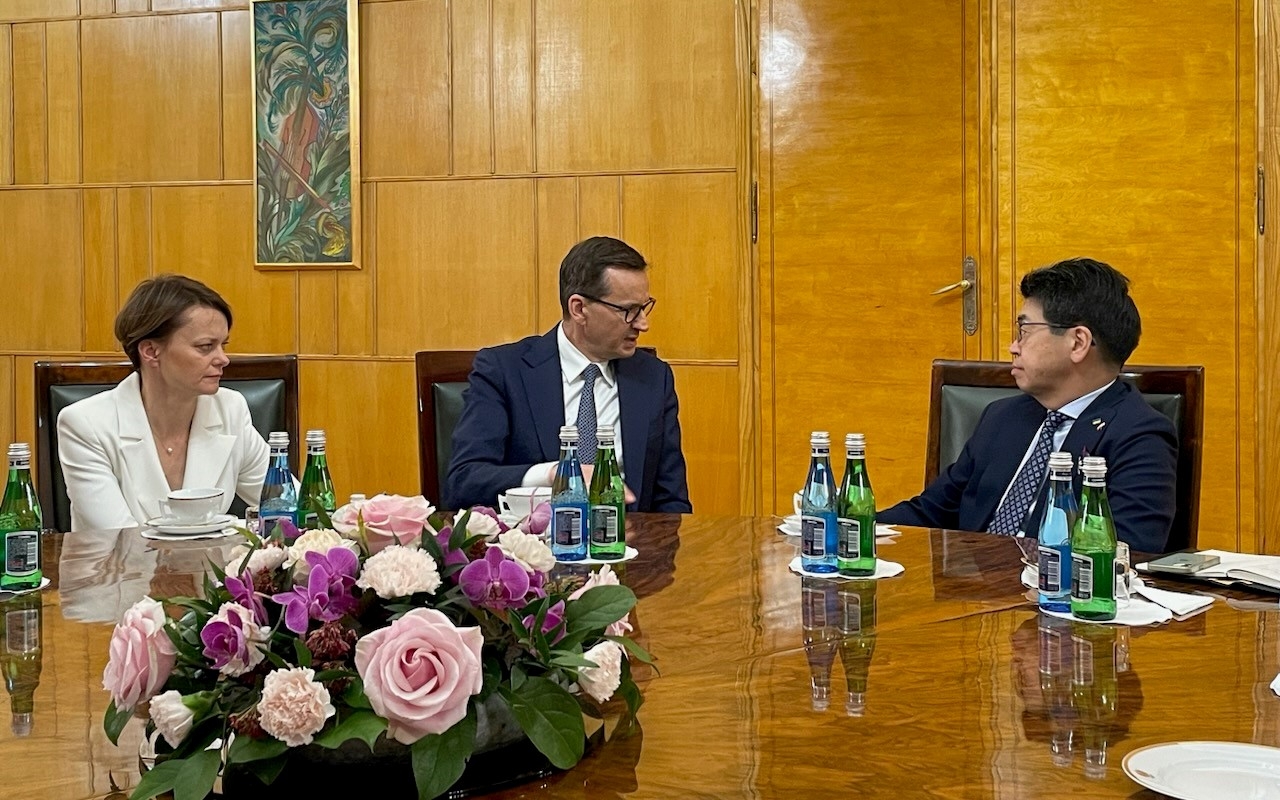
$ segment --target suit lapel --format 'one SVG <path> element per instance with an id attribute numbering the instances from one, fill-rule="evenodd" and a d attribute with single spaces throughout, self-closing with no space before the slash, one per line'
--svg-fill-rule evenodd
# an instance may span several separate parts
<path id="1" fill-rule="evenodd" d="M 1024 395 L 1023 400 L 998 435 L 998 440 L 992 443 L 994 450 L 990 455 L 990 467 L 984 471 L 981 481 L 982 486 L 978 496 L 984 499 L 981 516 L 983 529 L 991 521 L 1006 490 L 1013 480 L 1022 459 L 1045 418 L 1046 409 L 1031 397 Z"/>
<path id="2" fill-rule="evenodd" d="M 1116 407 L 1130 389 L 1126 384 L 1118 380 L 1100 395 L 1083 411 L 1073 424 L 1062 449 L 1072 455 L 1074 461 L 1078 461 L 1081 456 L 1095 454 L 1099 443 L 1116 412 Z"/>
<path id="3" fill-rule="evenodd" d="M 564 424 L 564 405 L 563 386 L 556 334 L 558 326 L 530 345 L 522 360 L 530 370 L 523 374 L 525 396 L 535 425 L 542 461 L 556 461 L 559 455 L 559 427 Z"/>
<path id="4" fill-rule="evenodd" d="M 223 427 L 221 418 L 216 409 L 216 400 L 211 396 L 199 397 L 189 436 L 187 455 L 183 484 L 187 487 L 213 487 L 219 485 L 219 480 L 229 460 L 236 439 L 234 435 L 221 433 Z"/>
<path id="5" fill-rule="evenodd" d="M 650 422 L 652 418 L 651 410 L 645 403 L 645 386 L 631 368 L 630 358 L 612 361 L 618 384 L 619 406 L 619 417 L 623 433 L 623 469 L 629 485 L 639 497 L 643 480 Z"/>

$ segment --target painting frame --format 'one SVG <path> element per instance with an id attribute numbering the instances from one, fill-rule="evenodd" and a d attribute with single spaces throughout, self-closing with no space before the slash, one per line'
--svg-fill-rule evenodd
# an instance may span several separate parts
<path id="1" fill-rule="evenodd" d="M 323 269 L 359 269 L 362 243 L 361 204 L 358 0 L 250 0 L 251 95 L 253 99 L 254 205 L 254 262 L 257 269 L 276 270 Z"/>

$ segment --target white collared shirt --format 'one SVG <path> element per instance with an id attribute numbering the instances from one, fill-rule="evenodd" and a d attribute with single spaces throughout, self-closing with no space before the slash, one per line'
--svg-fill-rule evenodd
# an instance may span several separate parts
<path id="1" fill-rule="evenodd" d="M 614 445 L 616 457 L 620 468 L 623 463 L 623 437 L 620 422 L 620 407 L 616 375 L 611 362 L 592 362 L 568 339 L 563 330 L 563 325 L 558 325 L 556 332 L 562 383 L 562 391 L 566 424 L 576 421 L 584 382 L 583 374 L 589 364 L 595 363 L 600 371 L 600 377 L 594 382 L 594 397 L 597 414 L 597 425 L 612 425 L 615 433 Z M 550 486 L 554 462 L 533 465 L 526 473 L 522 482 L 522 486 Z M 595 453 L 585 454 L 579 453 L 580 460 L 585 464 L 594 463 Z"/>
<path id="2" fill-rule="evenodd" d="M 1115 383 L 1114 379 L 1102 387 L 1065 404 L 1057 410 L 1067 417 L 1055 432 L 1053 440 L 1053 451 L 1060 451 L 1075 421 L 1093 401 Z M 996 507 L 999 509 L 1026 462 L 1030 457 L 1040 436 L 1044 423 L 1042 423 L 1031 440 L 1010 482 Z M 1028 516 L 1035 510 L 1038 495 L 1028 509 Z"/>

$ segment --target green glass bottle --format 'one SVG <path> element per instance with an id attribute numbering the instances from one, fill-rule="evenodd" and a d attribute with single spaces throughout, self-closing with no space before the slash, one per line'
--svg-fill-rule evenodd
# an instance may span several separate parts
<path id="1" fill-rule="evenodd" d="M 876 644 L 876 602 L 877 580 L 855 580 L 841 583 L 838 588 L 840 613 L 838 620 L 841 638 L 839 653 L 845 671 L 846 691 L 845 711 L 848 716 L 860 717 L 864 714 L 869 671 Z"/>
<path id="2" fill-rule="evenodd" d="M 336 508 L 336 493 L 327 463 L 326 450 L 326 435 L 324 430 L 309 430 L 306 434 L 307 456 L 299 494 L 298 513 L 300 526 L 305 529 L 314 529 L 325 526 L 320 518 L 320 512 L 323 512 L 326 518 L 331 517 Z"/>
<path id="3" fill-rule="evenodd" d="M 865 436 L 859 432 L 846 435 L 845 443 L 847 459 L 845 473 L 839 493 L 837 506 L 838 522 L 837 570 L 840 575 L 854 577 L 868 577 L 874 574 L 876 567 L 875 515 L 876 511 L 875 499 L 865 461 Z"/>
<path id="4" fill-rule="evenodd" d="M 1117 541 L 1114 524 L 1105 489 L 1106 464 L 1104 459 L 1099 457 L 1085 457 L 1082 461 L 1083 484 L 1080 514 L 1074 527 L 1071 540 L 1072 578 L 1071 610 L 1074 616 L 1088 620 L 1105 621 L 1114 619 L 1117 611 L 1114 589 L 1115 563 Z"/>
<path id="5" fill-rule="evenodd" d="M 39 501 L 31 479 L 29 444 L 15 442 L 8 447 L 9 472 L 3 499 L 0 503 L 0 536 L 3 540 L 3 573 L 0 577 L 0 590 L 19 590 L 37 588 L 42 581 L 41 545 L 42 516 Z"/>
<path id="6" fill-rule="evenodd" d="M 1072 623 L 1073 669 L 1071 686 L 1073 707 L 1079 716 L 1085 754 L 1083 770 L 1086 779 L 1101 780 L 1106 777 L 1106 751 L 1119 706 L 1119 689 L 1117 655 L 1117 626 Z"/>
<path id="7" fill-rule="evenodd" d="M 28 592 L 0 604 L 0 618 L 3 622 L 3 636 L 0 642 L 0 669 L 3 673 L 5 686 L 10 696 L 12 733 L 20 738 L 31 733 L 34 693 L 39 683 L 42 666 L 42 592 Z"/>
<path id="8" fill-rule="evenodd" d="M 834 624 L 837 611 L 837 587 L 835 583 L 825 579 L 805 576 L 801 578 L 802 592 L 802 640 L 810 673 L 811 707 L 814 712 L 825 712 L 829 707 L 831 672 L 839 642 L 838 633 Z"/>
<path id="9" fill-rule="evenodd" d="M 625 488 L 616 458 L 614 428 L 610 425 L 597 425 L 597 450 L 589 493 L 589 522 L 590 528 L 589 557 L 600 560 L 619 560 L 625 555 Z"/>

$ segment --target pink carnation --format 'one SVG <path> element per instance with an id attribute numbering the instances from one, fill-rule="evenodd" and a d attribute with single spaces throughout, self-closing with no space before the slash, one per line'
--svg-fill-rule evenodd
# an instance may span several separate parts
<path id="1" fill-rule="evenodd" d="M 439 610 L 418 608 L 410 611 L 387 627 L 373 631 L 359 640 L 356 645 L 355 664 L 374 712 L 388 721 L 388 736 L 406 745 L 414 743 L 425 735 L 442 733 L 465 717 L 469 698 L 482 689 L 481 651 L 484 636 L 478 627 L 458 628 Z"/>
<path id="2" fill-rule="evenodd" d="M 109 646 L 109 660 L 103 674 L 103 686 L 111 695 L 117 709 L 131 709 L 140 702 L 148 700 L 156 694 L 168 678 L 176 661 L 176 651 L 164 629 L 165 616 L 162 604 L 149 597 L 144 597 L 126 611 L 122 620 L 113 631 Z"/>
<path id="3" fill-rule="evenodd" d="M 417 545 L 424 527 L 434 533 L 429 524 L 429 519 L 436 509 L 421 495 L 410 497 L 380 494 L 361 503 L 345 505 L 335 511 L 331 518 L 335 530 L 350 539 L 358 538 L 359 518 L 363 518 L 370 553 L 375 553 L 392 544 Z"/>
<path id="4" fill-rule="evenodd" d="M 268 674 L 263 683 L 262 696 L 257 706 L 260 717 L 260 725 L 265 732 L 293 747 L 311 744 L 314 736 L 335 713 L 328 690 L 314 679 L 315 673 L 311 668 L 277 669 Z"/>
<path id="5" fill-rule="evenodd" d="M 579 683 L 585 692 L 599 702 L 604 702 L 610 699 L 621 683 L 621 660 L 624 653 L 622 646 L 615 642 L 606 640 L 594 646 L 583 654 L 585 658 L 595 663 L 597 667 L 579 667 Z"/>

